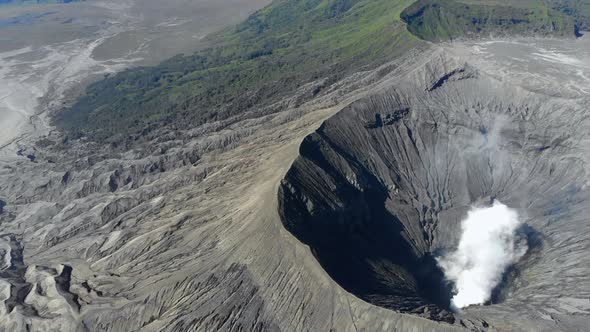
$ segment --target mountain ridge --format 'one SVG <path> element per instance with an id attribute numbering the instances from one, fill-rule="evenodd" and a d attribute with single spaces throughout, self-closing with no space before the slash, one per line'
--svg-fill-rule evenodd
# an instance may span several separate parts
<path id="1" fill-rule="evenodd" d="M 294 89 L 304 85 L 319 77 L 325 77 L 324 83 L 312 88 L 305 98 L 312 98 L 333 83 L 356 71 L 369 70 L 395 58 L 412 48 L 425 46 L 420 39 L 435 40 L 470 36 L 476 38 L 496 32 L 502 36 L 517 35 L 532 27 L 537 27 L 529 35 L 575 37 L 576 33 L 574 19 L 567 15 L 568 10 L 556 11 L 541 1 L 529 0 L 530 4 L 515 6 L 513 2 L 500 6 L 483 5 L 477 1 L 468 5 L 454 1 L 422 0 L 418 1 L 352 0 L 306 0 L 302 1 L 280 0 L 253 14 L 243 23 L 208 37 L 212 47 L 192 55 L 180 55 L 153 67 L 130 69 L 93 84 L 77 102 L 54 116 L 54 125 L 68 133 L 70 139 L 84 138 L 125 150 L 143 144 L 159 127 L 178 128 L 221 120 L 237 114 L 244 114 L 271 105 Z M 457 20 L 456 15 L 468 17 L 459 12 L 452 16 L 438 15 L 447 6 L 457 9 L 469 7 L 471 11 L 480 16 L 479 21 L 462 26 L 468 19 Z M 504 25 L 503 15 L 509 23 L 513 10 L 517 24 Z M 424 26 L 424 15 L 439 19 L 429 20 L 428 26 Z M 495 13 L 495 19 L 483 19 L 489 13 Z"/>

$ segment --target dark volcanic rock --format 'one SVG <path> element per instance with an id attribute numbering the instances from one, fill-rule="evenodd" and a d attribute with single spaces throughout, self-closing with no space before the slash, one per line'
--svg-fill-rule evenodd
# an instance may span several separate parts
<path id="1" fill-rule="evenodd" d="M 495 304 L 521 312 L 524 305 L 540 310 L 547 307 L 546 301 L 559 296 L 578 298 L 589 292 L 583 286 L 589 279 L 580 275 L 577 283 L 563 275 L 553 273 L 555 260 L 580 246 L 587 247 L 588 223 L 581 221 L 589 211 L 585 163 L 578 154 L 587 147 L 582 142 L 590 126 L 584 111 L 589 99 L 579 99 L 577 103 L 565 103 L 545 95 L 510 86 L 470 69 L 470 75 L 463 75 L 465 67 L 446 59 L 431 63 L 429 69 L 415 73 L 402 83 L 355 102 L 327 121 L 301 144 L 299 156 L 283 180 L 279 192 L 279 212 L 287 229 L 310 247 L 318 261 L 341 286 L 368 302 L 384 307 L 451 323 L 456 320 L 448 310 L 451 290 L 433 257 L 453 248 L 458 241 L 461 219 L 472 204 L 495 199 L 516 209 L 527 224 L 530 251 L 505 277 Z M 565 234 L 574 227 L 580 235 L 574 239 Z M 494 305 L 480 308 L 482 313 L 496 310 Z M 566 264 L 581 264 L 576 258 Z M 451 79 L 461 74 L 461 79 Z"/>

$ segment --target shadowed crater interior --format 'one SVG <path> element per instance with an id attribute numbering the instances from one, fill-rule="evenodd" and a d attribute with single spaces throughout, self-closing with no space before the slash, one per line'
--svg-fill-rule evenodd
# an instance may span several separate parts
<path id="1" fill-rule="evenodd" d="M 509 268 L 494 291 L 490 308 L 499 302 L 506 306 L 524 303 L 534 306 L 556 295 L 557 289 L 546 286 L 549 281 L 575 292 L 565 279 L 551 272 L 555 263 L 550 260 L 571 249 L 571 243 L 559 240 L 558 228 L 573 224 L 579 214 L 589 212 L 583 202 L 587 197 L 584 163 L 577 156 L 580 152 L 579 136 L 587 126 L 585 118 L 575 104 L 559 104 L 549 97 L 503 84 L 466 65 L 458 65 L 447 59 L 438 59 L 421 70 L 408 75 L 403 83 L 392 85 L 352 104 L 328 120 L 300 145 L 300 155 L 282 181 L 279 191 L 279 210 L 284 226 L 300 240 L 309 245 L 314 255 L 331 277 L 345 289 L 368 302 L 391 309 L 451 323 L 456 320 L 449 307 L 453 290 L 434 258 L 455 248 L 461 235 L 461 221 L 471 206 L 498 200 L 517 211 L 524 224 L 520 231 L 527 237 L 529 249 L 519 262 Z"/>

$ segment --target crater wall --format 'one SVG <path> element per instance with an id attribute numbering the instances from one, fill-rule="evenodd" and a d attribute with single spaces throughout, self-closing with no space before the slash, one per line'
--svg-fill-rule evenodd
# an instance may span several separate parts
<path id="1" fill-rule="evenodd" d="M 502 311 L 518 314 L 546 311 L 564 312 L 555 298 L 579 298 L 587 295 L 588 276 L 581 273 L 588 265 L 588 258 L 580 250 L 587 248 L 590 228 L 586 220 L 588 213 L 587 165 L 589 124 L 585 111 L 589 101 L 583 98 L 567 99 L 527 90 L 489 75 L 466 62 L 462 62 L 442 52 L 414 72 L 367 97 L 355 102 L 328 120 L 300 145 L 300 154 L 283 180 L 279 192 L 280 212 L 284 226 L 303 242 L 309 245 L 316 258 L 335 281 L 350 292 L 371 303 L 391 309 L 451 323 L 457 318 L 447 309 L 452 290 L 433 258 L 457 246 L 460 234 L 460 223 L 471 206 L 498 200 L 517 211 L 527 226 L 521 230 L 527 235 L 530 250 L 504 277 L 503 282 L 494 293 L 494 305 L 467 309 L 464 314 L 474 313 L 484 320 Z"/>

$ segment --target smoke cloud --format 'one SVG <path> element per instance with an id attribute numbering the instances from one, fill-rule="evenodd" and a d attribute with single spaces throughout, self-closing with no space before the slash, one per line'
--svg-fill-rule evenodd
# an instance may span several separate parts
<path id="1" fill-rule="evenodd" d="M 445 273 L 446 278 L 454 283 L 454 296 L 451 301 L 451 307 L 455 310 L 474 304 L 483 304 L 491 298 L 492 290 L 500 283 L 503 273 L 508 266 L 517 262 L 525 253 L 527 249 L 526 242 L 518 236 L 517 231 L 522 224 L 515 210 L 509 208 L 505 205 L 496 201 L 491 207 L 477 208 L 472 208 L 462 223 L 462 233 L 458 247 L 455 251 L 437 259 L 439 265 Z"/>

